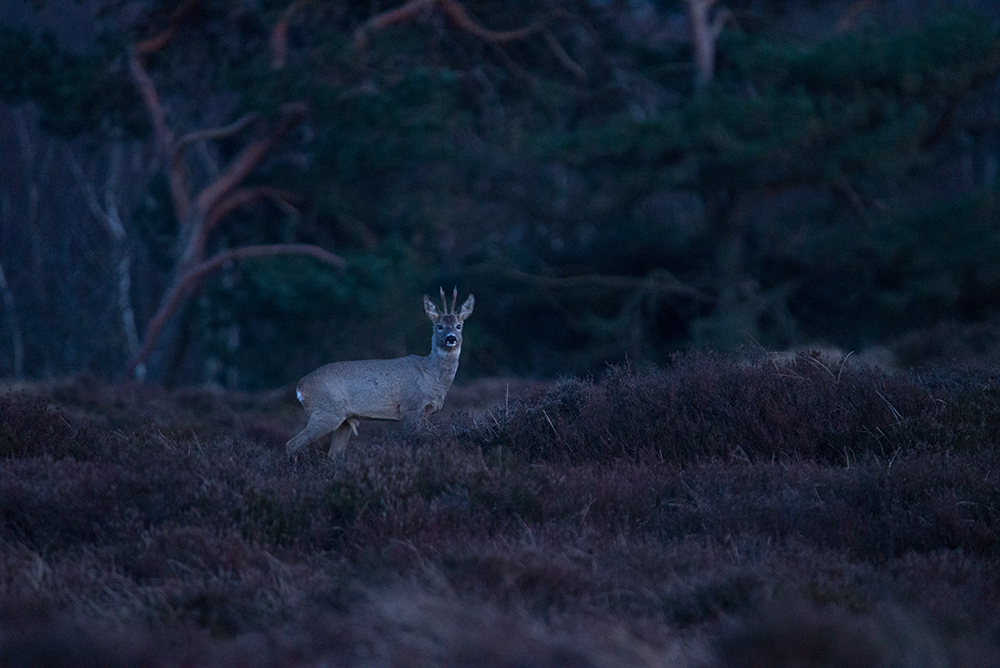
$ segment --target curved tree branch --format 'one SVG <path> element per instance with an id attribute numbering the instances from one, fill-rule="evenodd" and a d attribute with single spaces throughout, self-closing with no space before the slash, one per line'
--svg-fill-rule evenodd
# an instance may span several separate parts
<path id="1" fill-rule="evenodd" d="M 270 37 L 271 67 L 274 71 L 284 68 L 287 51 L 287 38 L 288 28 L 292 17 L 305 5 L 308 0 L 294 0 L 283 12 L 279 20 L 271 31 Z"/>
<path id="2" fill-rule="evenodd" d="M 571 72 L 582 82 L 587 80 L 588 76 L 585 70 L 577 63 L 573 60 L 554 36 L 548 29 L 544 29 L 542 34 L 553 53 L 563 66 Z"/>
<path id="3" fill-rule="evenodd" d="M 129 69 L 130 77 L 140 94 L 151 120 L 157 152 L 171 161 L 168 168 L 168 180 L 172 203 L 178 220 L 183 220 L 187 218 L 190 206 L 190 200 L 187 192 L 186 177 L 182 164 L 172 158 L 175 154 L 174 136 L 167 124 L 166 115 L 153 81 L 145 69 L 139 57 L 137 48 L 134 46 L 129 49 Z"/>
<path id="4" fill-rule="evenodd" d="M 457 0 L 410 0 L 401 6 L 378 13 L 356 29 L 354 35 L 354 47 L 356 51 L 362 51 L 367 47 L 369 34 L 393 25 L 413 20 L 439 6 L 444 13 L 459 29 L 493 45 L 499 49 L 500 45 L 510 42 L 524 39 L 536 33 L 542 33 L 547 44 L 561 64 L 581 80 L 587 80 L 586 72 L 573 60 L 550 32 L 546 29 L 555 17 L 566 14 L 562 12 L 551 12 L 523 27 L 510 30 L 491 30 L 480 25 Z"/>
<path id="5" fill-rule="evenodd" d="M 175 148 L 175 153 L 184 149 L 190 144 L 198 141 L 223 138 L 231 136 L 243 130 L 246 126 L 260 118 L 260 112 L 252 111 L 245 114 L 234 122 L 222 127 L 201 129 L 189 132 L 182 136 Z"/>
<path id="6" fill-rule="evenodd" d="M 176 7 L 171 14 L 167 28 L 155 35 L 135 43 L 134 48 L 138 55 L 145 56 L 160 50 L 170 42 L 176 35 L 178 29 L 186 20 L 192 16 L 199 3 L 198 0 L 187 0 Z"/>
<path id="7" fill-rule="evenodd" d="M 523 39 L 541 30 L 548 22 L 550 17 L 547 16 L 519 29 L 503 31 L 497 31 L 486 29 L 473 20 L 464 7 L 455 0 L 437 0 L 444 11 L 455 23 L 461 29 L 485 41 L 499 44 Z"/>
<path id="8" fill-rule="evenodd" d="M 227 263 L 253 257 L 262 257 L 294 254 L 310 256 L 342 270 L 346 263 L 343 258 L 320 247 L 309 244 L 270 244 L 241 247 L 222 251 L 212 257 L 193 266 L 184 274 L 176 278 L 168 291 L 165 295 L 159 308 L 147 326 L 143 339 L 143 343 L 137 354 L 129 361 L 124 373 L 126 377 L 131 376 L 137 367 L 147 361 L 166 325 L 184 300 L 197 290 L 203 278 L 209 273 L 220 268 Z"/>
<path id="9" fill-rule="evenodd" d="M 202 257 L 210 233 L 218 224 L 224 218 L 235 210 L 252 202 L 263 199 L 269 199 L 279 205 L 289 206 L 295 199 L 294 193 L 286 190 L 264 186 L 255 186 L 235 189 L 225 196 L 206 214 L 191 243 L 189 253 L 191 257 Z"/>
<path id="10" fill-rule="evenodd" d="M 173 137 L 167 125 L 165 113 L 154 84 L 145 69 L 140 59 L 137 47 L 133 45 L 128 51 L 129 57 L 129 73 L 133 83 L 137 88 L 149 114 L 157 147 L 165 155 L 169 153 L 173 143 Z"/>
<path id="11" fill-rule="evenodd" d="M 206 260 L 194 266 L 181 281 L 200 280 L 205 275 L 221 267 L 225 264 L 253 257 L 262 257 L 284 255 L 307 255 L 340 269 L 346 266 L 345 260 L 341 257 L 316 245 L 287 243 L 289 244 L 265 244 L 246 246 L 223 250 Z"/>
<path id="12" fill-rule="evenodd" d="M 125 374 L 132 375 L 150 357 L 166 326 L 184 300 L 197 290 L 205 274 L 229 262 L 249 257 L 288 254 L 309 255 L 339 268 L 344 266 L 344 259 L 319 247 L 305 244 L 282 244 L 240 247 L 221 252 L 208 259 L 204 257 L 208 236 L 224 217 L 239 207 L 258 199 L 269 198 L 287 205 L 292 198 L 291 194 L 278 189 L 261 186 L 239 188 L 240 184 L 264 161 L 283 137 L 300 122 L 307 109 L 303 103 L 284 104 L 277 126 L 266 134 L 250 140 L 220 174 L 193 196 L 188 189 L 184 155 L 190 143 L 230 136 L 240 132 L 260 118 L 260 113 L 250 112 L 228 125 L 185 133 L 178 142 L 168 125 L 165 110 L 154 83 L 145 68 L 142 57 L 163 47 L 173 38 L 184 15 L 179 8 L 172 17 L 170 27 L 158 36 L 132 46 L 128 55 L 130 76 L 139 93 L 150 116 L 158 151 L 168 161 L 167 170 L 174 210 L 179 229 L 179 252 L 173 278 L 156 312 L 147 325 L 141 345 L 126 367 Z M 185 12 L 196 4 L 196 0 L 190 0 L 182 6 Z"/>
<path id="13" fill-rule="evenodd" d="M 305 115 L 306 109 L 305 104 L 293 103 L 284 106 L 282 119 L 277 129 L 266 137 L 253 141 L 245 147 L 219 177 L 197 195 L 195 204 L 199 211 L 208 212 L 255 168 L 259 165 L 280 139 L 284 137 L 301 119 Z"/>
<path id="14" fill-rule="evenodd" d="M 257 200 L 268 199 L 291 214 L 295 212 L 293 204 L 297 198 L 296 194 L 288 190 L 266 186 L 253 186 L 249 187 L 236 188 L 223 198 L 207 213 L 204 227 L 208 231 L 215 227 L 223 218 L 237 209 Z"/>
<path id="15" fill-rule="evenodd" d="M 391 25 L 412 20 L 421 13 L 426 11 L 433 7 L 437 0 L 410 0 L 402 6 L 375 14 L 367 21 L 356 29 L 354 35 L 354 47 L 356 51 L 362 51 L 367 47 L 369 33 L 383 29 Z"/>

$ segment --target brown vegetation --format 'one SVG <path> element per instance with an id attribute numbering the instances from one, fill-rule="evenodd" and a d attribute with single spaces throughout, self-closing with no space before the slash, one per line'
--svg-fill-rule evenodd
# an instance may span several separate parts
<path id="1" fill-rule="evenodd" d="M 504 397 L 487 410 L 456 414 L 408 441 L 396 430 L 362 434 L 339 469 L 316 450 L 287 461 L 281 444 L 302 423 L 290 392 L 269 396 L 77 382 L 0 396 L 0 665 L 270 665 L 776 666 L 987 665 L 999 661 L 1000 449 L 997 373 L 981 370 L 892 373 L 806 355 L 782 362 L 687 354 L 664 369 L 614 369 L 602 381 L 570 380 Z"/>

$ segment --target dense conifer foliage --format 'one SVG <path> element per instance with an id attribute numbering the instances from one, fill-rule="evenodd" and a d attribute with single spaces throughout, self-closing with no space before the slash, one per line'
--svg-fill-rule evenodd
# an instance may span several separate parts
<path id="1" fill-rule="evenodd" d="M 997 359 L 998 229 L 1000 15 L 987 0 L 894 3 L 664 0 L 660 2 L 507 2 L 443 0 L 384 3 L 157 1 L 113 4 L 15 0 L 0 16 L 0 100 L 3 200 L 0 221 L 0 375 L 39 378 L 81 373 L 112 379 L 131 367 L 151 380 L 175 384 L 213 382 L 244 390 L 279 386 L 330 360 L 401 355 L 424 347 L 418 296 L 445 284 L 476 292 L 484 308 L 472 327 L 465 373 L 543 376 L 599 373 L 607 363 L 666 362 L 676 349 L 732 349 L 755 342 L 771 350 L 824 341 L 851 351 L 881 345 L 905 365 L 948 355 L 954 334 L 976 344 L 961 355 Z M 711 5 L 713 70 L 696 79 L 697 39 L 688 8 Z"/>

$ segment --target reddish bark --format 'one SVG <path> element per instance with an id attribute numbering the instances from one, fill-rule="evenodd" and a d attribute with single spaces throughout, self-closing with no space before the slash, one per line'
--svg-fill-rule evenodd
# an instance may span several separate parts
<path id="1" fill-rule="evenodd" d="M 273 151 L 282 138 L 299 123 L 306 113 L 305 104 L 293 103 L 283 106 L 277 126 L 256 135 L 216 177 L 196 194 L 191 192 L 184 166 L 186 149 L 194 142 L 232 136 L 254 124 L 264 124 L 259 114 L 252 112 L 225 126 L 189 132 L 177 140 L 169 125 L 155 85 L 144 66 L 143 57 L 167 45 L 175 33 L 179 20 L 171 20 L 171 27 L 157 36 L 139 43 L 130 50 L 129 72 L 150 116 L 157 148 L 166 161 L 172 201 L 178 224 L 180 245 L 173 278 L 157 310 L 146 327 L 139 350 L 126 366 L 125 375 L 132 375 L 152 354 L 167 324 L 185 300 L 198 290 L 205 275 L 227 263 L 251 257 L 293 254 L 308 255 L 339 268 L 345 266 L 342 258 L 320 247 L 304 244 L 276 244 L 226 249 L 206 258 L 207 241 L 210 234 L 228 215 L 243 206 L 262 199 L 270 199 L 288 204 L 293 198 L 289 192 L 263 186 L 244 187 L 240 185 Z"/>
<path id="2" fill-rule="evenodd" d="M 586 72 L 574 61 L 551 33 L 546 28 L 558 16 L 565 16 L 565 12 L 551 12 L 523 27 L 510 30 L 491 30 L 484 27 L 474 20 L 464 7 L 456 0 L 410 0 L 401 6 L 378 13 L 356 29 L 354 36 L 354 49 L 361 52 L 367 47 L 369 34 L 393 25 L 411 21 L 438 8 L 461 30 L 498 47 L 503 44 L 524 39 L 538 33 L 542 34 L 546 42 L 558 60 L 578 78 L 582 80 L 587 78 Z"/>

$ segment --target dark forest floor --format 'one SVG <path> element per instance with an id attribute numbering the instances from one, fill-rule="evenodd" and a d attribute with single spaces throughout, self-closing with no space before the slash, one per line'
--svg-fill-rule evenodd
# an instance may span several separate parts
<path id="1" fill-rule="evenodd" d="M 453 410 L 407 441 L 399 428 L 367 425 L 338 468 L 318 447 L 288 459 L 283 444 L 306 420 L 290 390 L 259 395 L 96 383 L 85 379 L 0 394 L 0 665 L 211 666 L 1000 666 L 1000 371 L 980 368 L 890 372 L 822 357 L 742 360 L 717 355 L 683 355 L 665 369 L 616 369 L 599 381 L 567 380 L 544 386 L 487 381 L 449 397 Z"/>

